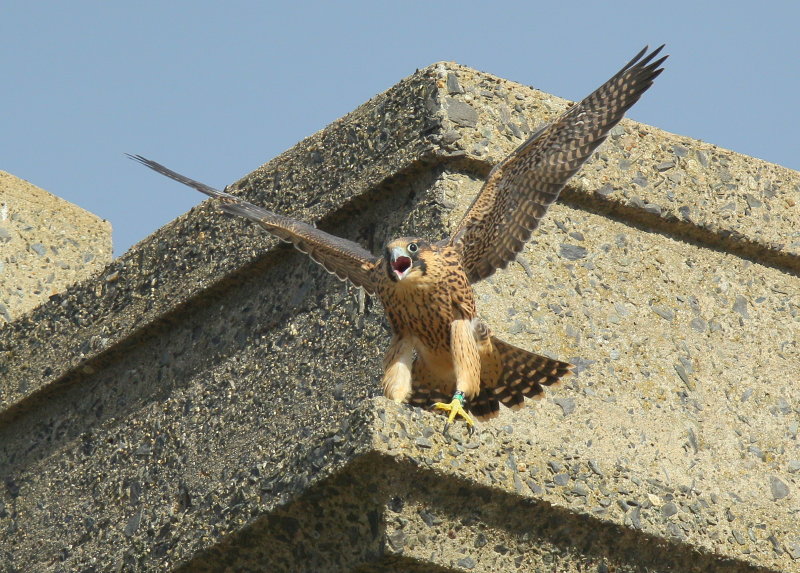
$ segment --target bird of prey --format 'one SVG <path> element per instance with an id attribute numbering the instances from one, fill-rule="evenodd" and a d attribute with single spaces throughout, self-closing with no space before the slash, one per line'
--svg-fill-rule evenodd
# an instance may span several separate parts
<path id="1" fill-rule="evenodd" d="M 380 258 L 351 241 L 328 234 L 308 224 L 272 212 L 174 172 L 160 164 L 138 155 L 129 157 L 162 174 L 214 198 L 223 211 L 251 219 L 281 239 L 291 243 L 334 275 L 380 298 L 394 335 L 384 358 L 383 391 L 392 400 L 436 408 L 448 414 L 445 430 L 460 415 L 472 429 L 472 415 L 480 419 L 497 416 L 500 403 L 511 408 L 521 408 L 525 398 L 541 398 L 544 387 L 555 383 L 570 372 L 572 365 L 524 350 L 496 338 L 477 315 L 472 284 L 493 274 L 513 261 L 563 187 L 658 76 L 666 56 L 656 59 L 663 46 L 649 53 L 645 47 L 613 77 L 550 124 L 537 131 L 491 171 L 483 187 L 450 237 L 436 242 L 419 237 L 403 237 L 388 241 Z"/>

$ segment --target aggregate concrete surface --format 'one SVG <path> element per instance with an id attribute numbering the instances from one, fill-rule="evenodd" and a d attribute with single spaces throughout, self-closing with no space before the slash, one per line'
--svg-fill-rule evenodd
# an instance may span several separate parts
<path id="1" fill-rule="evenodd" d="M 625 119 L 571 183 L 516 262 L 476 287 L 480 313 L 497 335 L 518 345 L 575 363 L 577 373 L 543 400 L 486 424 L 471 438 L 458 427 L 450 439 L 440 434 L 442 418 L 375 398 L 388 331 L 379 306 L 248 224 L 221 216 L 205 204 L 160 230 L 93 279 L 75 286 L 0 330 L 0 458 L 6 485 L 0 496 L 0 542 L 8 571 L 159 570 L 322 570 L 797 571 L 800 565 L 798 332 L 800 328 L 798 173 Z M 411 233 L 438 238 L 454 225 L 493 164 L 566 106 L 562 99 L 454 64 L 440 63 L 420 71 L 235 184 L 248 199 L 358 241 L 377 253 L 387 237 Z"/>
<path id="2" fill-rule="evenodd" d="M 10 322 L 74 283 L 89 277 L 105 267 L 112 259 L 111 223 L 10 174 L 0 170 L 0 323 Z"/>

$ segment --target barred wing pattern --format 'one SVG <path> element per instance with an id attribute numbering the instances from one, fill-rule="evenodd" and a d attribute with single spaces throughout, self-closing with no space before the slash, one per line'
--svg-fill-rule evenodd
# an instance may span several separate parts
<path id="1" fill-rule="evenodd" d="M 219 206 L 224 212 L 248 218 L 258 223 L 272 234 L 287 242 L 292 243 L 299 250 L 342 280 L 348 280 L 358 287 L 363 287 L 369 294 L 374 294 L 376 286 L 375 269 L 380 260 L 356 243 L 327 233 L 303 222 L 271 212 L 223 191 L 217 190 L 173 171 L 158 163 L 137 155 L 127 155 L 132 159 L 141 163 L 153 170 L 219 200 Z"/>
<path id="2" fill-rule="evenodd" d="M 613 77 L 578 104 L 573 106 L 555 121 L 539 130 L 490 172 L 486 182 L 448 242 L 460 250 L 464 269 L 471 283 L 484 279 L 513 260 L 522 249 L 548 208 L 557 198 L 562 188 L 604 140 L 611 129 L 620 121 L 624 114 L 652 84 L 654 79 L 664 70 L 660 66 L 668 56 L 653 61 L 664 45 L 647 54 L 647 46 Z"/>

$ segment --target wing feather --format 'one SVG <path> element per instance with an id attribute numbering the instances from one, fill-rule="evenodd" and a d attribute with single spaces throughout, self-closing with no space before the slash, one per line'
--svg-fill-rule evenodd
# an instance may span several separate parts
<path id="1" fill-rule="evenodd" d="M 606 138 L 608 133 L 622 118 L 624 114 L 652 84 L 654 79 L 664 70 L 660 66 L 668 56 L 653 61 L 664 45 L 647 54 L 647 46 L 608 81 L 578 104 L 574 105 L 552 123 L 539 130 L 491 171 L 483 187 L 448 242 L 462 253 L 462 264 L 471 283 L 492 275 L 498 268 L 505 268 L 522 249 L 550 205 L 557 199 L 561 189 Z"/>
<path id="2" fill-rule="evenodd" d="M 272 234 L 293 245 L 327 270 L 342 280 L 348 280 L 358 287 L 362 287 L 371 294 L 375 293 L 377 275 L 374 271 L 380 260 L 356 243 L 327 233 L 303 222 L 277 214 L 243 200 L 231 194 L 213 188 L 175 172 L 158 163 L 137 155 L 127 155 L 132 159 L 137 161 L 159 173 L 195 189 L 219 201 L 219 208 L 228 213 L 248 218 L 258 223 Z"/>

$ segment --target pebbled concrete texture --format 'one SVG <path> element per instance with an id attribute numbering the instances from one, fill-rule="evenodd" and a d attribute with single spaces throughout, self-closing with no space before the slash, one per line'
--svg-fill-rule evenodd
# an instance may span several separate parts
<path id="1" fill-rule="evenodd" d="M 281 509 L 257 520 L 225 542 L 185 564 L 181 571 L 252 570 L 267 562 L 274 570 L 288 570 L 299 561 L 305 570 L 443 570 L 669 571 L 755 571 L 759 568 L 698 551 L 676 538 L 660 538 L 641 527 L 625 527 L 583 509 L 565 509 L 564 500 L 586 498 L 589 487 L 612 488 L 613 477 L 596 473 L 575 459 L 566 459 L 566 469 L 592 486 L 558 485 L 549 471 L 542 477 L 527 462 L 545 466 L 564 464 L 565 460 L 517 433 L 536 427 L 528 422 L 494 425 L 471 437 L 457 431 L 449 439 L 441 434 L 441 420 L 378 397 L 362 404 L 349 419 L 371 435 L 371 450 Z M 676 504 L 696 493 L 683 494 L 675 487 Z M 326 544 L 337 550 L 319 551 Z"/>
<path id="2" fill-rule="evenodd" d="M 10 322 L 73 284 L 91 276 L 107 265 L 112 257 L 111 226 L 109 222 L 4 171 L 0 171 L 0 323 Z"/>
<path id="3" fill-rule="evenodd" d="M 576 376 L 521 413 L 505 412 L 470 438 L 461 427 L 442 437 L 440 417 L 375 398 L 388 331 L 379 306 L 244 221 L 232 220 L 203 205 L 171 223 L 108 266 L 96 279 L 72 287 L 0 330 L 0 463 L 6 486 L 0 493 L 0 544 L 5 570 L 336 570 L 793 571 L 800 567 L 800 528 L 797 364 L 800 298 L 796 193 L 799 173 L 625 120 L 552 208 L 517 263 L 476 286 L 480 313 L 498 335 L 513 343 L 576 363 Z M 233 185 L 249 199 L 359 241 L 376 253 L 388 237 L 411 233 L 438 238 L 454 225 L 493 164 L 567 104 L 556 97 L 454 64 L 441 63 L 422 70 Z"/>

